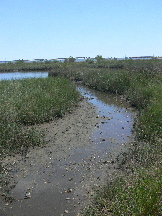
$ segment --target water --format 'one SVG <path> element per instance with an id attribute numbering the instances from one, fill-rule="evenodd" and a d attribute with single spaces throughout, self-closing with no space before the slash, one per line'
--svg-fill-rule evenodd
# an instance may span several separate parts
<path id="1" fill-rule="evenodd" d="M 95 125 L 96 130 L 94 130 L 93 135 L 92 133 L 91 138 L 93 145 L 90 146 L 90 151 L 92 151 L 97 152 L 97 156 L 102 157 L 105 151 L 109 148 L 112 150 L 112 148 L 116 149 L 119 146 L 130 141 L 130 138 L 132 134 L 133 125 L 133 121 L 135 114 L 134 110 L 133 110 L 125 100 L 120 97 L 115 95 L 102 92 L 101 92 L 81 86 L 76 87 L 80 93 L 85 97 L 89 99 L 89 102 L 93 104 L 97 109 L 98 116 L 95 116 L 101 118 L 101 121 Z"/>
<path id="2" fill-rule="evenodd" d="M 46 78 L 48 76 L 48 72 L 37 72 L 33 71 L 35 72 L 14 72 L 0 73 L 0 80 L 8 80 L 17 79 L 32 78 Z"/>
<path id="3" fill-rule="evenodd" d="M 93 104 L 96 108 L 97 106 L 97 111 L 99 115 L 102 119 L 102 124 L 101 122 L 100 127 L 102 127 L 102 130 L 106 130 L 111 124 L 111 130 L 109 131 L 107 130 L 106 133 L 108 137 L 114 136 L 116 134 L 118 136 L 122 134 L 124 129 L 125 138 L 127 142 L 127 136 L 131 135 L 133 117 L 134 113 L 133 110 L 126 101 L 119 96 L 112 94 L 101 92 L 81 86 L 77 86 L 80 93 L 84 96 L 89 99 L 89 102 Z M 116 137 L 118 142 L 121 142 L 121 138 Z"/>

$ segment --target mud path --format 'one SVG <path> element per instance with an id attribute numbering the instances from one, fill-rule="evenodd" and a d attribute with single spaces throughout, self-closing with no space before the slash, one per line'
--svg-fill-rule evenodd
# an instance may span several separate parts
<path id="1" fill-rule="evenodd" d="M 17 156 L 11 158 L 7 158 L 4 162 L 10 169 L 10 174 L 15 185 L 10 194 L 16 199 L 12 204 L 6 203 L 2 203 L 1 211 L 0 215 L 5 216 L 38 216 L 60 216 L 67 215 L 74 216 L 79 215 L 79 211 L 86 206 L 94 194 L 94 190 L 102 186 L 108 178 L 110 178 L 116 171 L 117 165 L 115 161 L 116 156 L 121 153 L 127 151 L 130 139 L 134 113 L 130 107 L 120 98 L 104 94 L 99 94 L 79 86 L 79 90 L 85 97 L 71 113 L 54 122 L 44 124 L 39 127 L 45 131 L 45 140 L 47 144 L 44 148 L 38 147 L 30 150 L 25 157 Z"/>

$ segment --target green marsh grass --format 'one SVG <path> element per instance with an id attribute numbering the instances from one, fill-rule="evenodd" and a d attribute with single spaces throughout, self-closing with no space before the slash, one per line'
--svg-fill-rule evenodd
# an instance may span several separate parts
<path id="1" fill-rule="evenodd" d="M 64 113 L 69 111 L 73 105 L 78 101 L 79 95 L 76 91 L 74 86 L 69 81 L 64 78 L 40 78 L 38 79 L 30 79 L 2 81 L 0 83 L 0 101 L 1 105 L 0 110 L 0 148 L 1 154 L 6 151 L 16 151 L 21 150 L 30 146 L 34 146 L 40 144 L 40 134 L 33 130 L 32 126 L 36 124 L 41 124 L 41 123 L 50 121 L 57 117 L 62 117 Z"/>

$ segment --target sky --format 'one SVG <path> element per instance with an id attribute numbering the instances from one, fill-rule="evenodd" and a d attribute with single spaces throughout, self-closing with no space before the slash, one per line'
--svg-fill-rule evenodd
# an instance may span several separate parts
<path id="1" fill-rule="evenodd" d="M 75 0 L 0 0 L 0 60 L 6 60 L 25 59 L 32 60 L 37 58 L 52 59 L 63 57 L 95 57 L 101 54 L 104 58 L 113 57 L 124 57 L 152 55 L 157 56 L 162 56 L 162 0 Z"/>

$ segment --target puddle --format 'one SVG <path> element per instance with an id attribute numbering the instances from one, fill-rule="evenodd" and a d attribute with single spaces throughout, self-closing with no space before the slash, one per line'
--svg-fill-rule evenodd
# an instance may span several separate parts
<path id="1" fill-rule="evenodd" d="M 20 179 L 19 169 L 16 174 L 19 175 L 18 181 L 15 188 L 11 192 L 12 196 L 17 200 L 11 205 L 5 207 L 2 215 L 9 215 L 24 216 L 28 215 L 33 216 L 41 215 L 60 216 L 69 215 L 76 216 L 79 209 L 83 207 L 93 195 L 92 187 L 99 187 L 105 182 L 108 173 L 113 171 L 108 166 L 109 164 L 113 164 L 113 159 L 120 153 L 126 150 L 126 144 L 130 141 L 134 115 L 134 112 L 124 100 L 117 96 L 95 91 L 81 86 L 77 86 L 80 93 L 91 103 L 96 107 L 95 122 L 91 127 L 92 127 L 93 134 L 86 134 L 83 136 L 87 136 L 85 145 L 80 145 L 76 148 L 68 143 L 69 147 L 64 156 L 56 159 L 54 151 L 54 153 L 49 149 L 45 150 L 48 151 L 47 158 L 45 163 L 38 162 L 35 158 L 24 166 L 21 178 Z M 80 132 L 78 128 L 83 127 L 84 122 L 76 122 L 76 129 Z M 82 142 L 76 134 L 73 138 L 78 142 Z M 61 146 L 59 151 L 64 151 L 64 150 Z"/>

